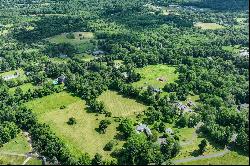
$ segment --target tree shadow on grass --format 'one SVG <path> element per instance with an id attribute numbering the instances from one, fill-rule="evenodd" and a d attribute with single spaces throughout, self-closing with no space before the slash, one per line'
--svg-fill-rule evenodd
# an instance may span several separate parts
<path id="1" fill-rule="evenodd" d="M 114 137 L 114 139 L 121 141 L 124 141 L 125 139 L 124 135 L 118 132 Z"/>
<path id="2" fill-rule="evenodd" d="M 99 134 L 103 134 L 101 130 L 99 128 L 95 128 L 95 131 L 99 133 Z"/>
<path id="3" fill-rule="evenodd" d="M 221 150 L 225 149 L 225 145 L 222 145 L 216 142 L 210 137 L 206 135 L 201 132 L 198 133 L 198 138 L 205 138 L 209 143 L 211 145 L 217 150 Z"/>
<path id="4" fill-rule="evenodd" d="M 190 152 L 190 155 L 194 157 L 198 157 L 200 155 L 199 150 L 195 150 L 192 152 Z"/>

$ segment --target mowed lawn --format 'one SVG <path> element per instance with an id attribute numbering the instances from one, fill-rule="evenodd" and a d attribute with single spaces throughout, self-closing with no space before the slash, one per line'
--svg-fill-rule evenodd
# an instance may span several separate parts
<path id="1" fill-rule="evenodd" d="M 102 115 L 97 116 L 95 113 L 90 113 L 86 110 L 86 106 L 84 101 L 77 97 L 73 97 L 73 96 L 65 92 L 55 94 L 35 100 L 25 104 L 32 109 L 34 113 L 38 115 L 38 120 L 49 125 L 54 133 L 65 142 L 68 147 L 74 155 L 79 155 L 80 152 L 85 152 L 89 153 L 92 157 L 98 152 L 104 156 L 104 158 L 109 158 L 110 153 L 103 150 L 104 146 L 111 140 L 112 140 L 117 133 L 116 128 L 118 125 L 118 123 L 113 121 L 111 117 L 112 124 L 108 128 L 106 134 L 99 134 L 96 130 L 98 127 L 101 120 L 106 118 Z M 71 126 L 66 123 L 70 117 L 76 118 L 77 124 Z M 60 109 L 63 104 L 67 107 L 64 109 Z"/>
<path id="2" fill-rule="evenodd" d="M 14 79 L 11 80 L 13 80 L 18 79 L 23 80 L 27 79 L 27 77 L 24 73 L 23 69 L 19 69 L 17 70 L 12 70 L 7 72 L 1 73 L 0 72 L 0 77 L 2 77 L 10 75 L 14 75 L 15 73 L 19 73 L 20 74 L 19 77 L 18 77 Z"/>
<path id="3" fill-rule="evenodd" d="M 162 88 L 168 83 L 174 82 L 174 81 L 178 79 L 178 73 L 176 73 L 176 69 L 175 67 L 161 64 L 157 65 L 150 65 L 143 68 L 138 68 L 136 71 L 141 74 L 142 77 L 140 81 L 133 83 L 133 86 L 138 87 L 145 87 L 151 85 L 156 88 Z M 161 78 L 161 77 L 165 79 L 166 80 L 162 82 L 156 79 Z"/>
<path id="4" fill-rule="evenodd" d="M 192 161 L 183 163 L 179 163 L 176 165 L 249 165 L 249 157 L 241 155 L 240 155 L 236 152 L 230 152 L 224 155 L 225 156 L 218 157 L 207 159 L 203 159 L 195 161 Z"/>
<path id="5" fill-rule="evenodd" d="M 26 157 L 19 156 L 5 155 L 0 155 L 0 165 L 20 165 L 24 162 L 22 161 L 25 161 Z"/>
<path id="6" fill-rule="evenodd" d="M 123 96 L 118 94 L 118 92 L 107 90 L 109 91 L 104 92 L 101 96 L 99 96 L 98 100 L 103 101 L 107 110 L 111 112 L 113 117 L 129 117 L 133 116 L 137 113 L 139 113 L 145 110 L 146 110 L 147 107 L 144 105 L 135 101 L 135 100 L 123 97 Z"/>
<path id="7" fill-rule="evenodd" d="M 28 143 L 26 138 L 25 137 L 22 133 L 21 133 L 17 135 L 17 137 L 11 140 L 7 143 L 3 145 L 4 146 L 0 148 L 0 154 L 1 152 L 8 153 L 24 154 L 30 151 L 31 149 Z"/>
<path id="8" fill-rule="evenodd" d="M 197 23 L 193 26 L 198 27 L 205 30 L 209 29 L 212 30 L 221 29 L 225 27 L 216 23 L 207 23 L 199 22 Z"/>
<path id="9" fill-rule="evenodd" d="M 19 133 L 16 138 L 15 138 L 11 140 L 7 143 L 3 145 L 4 146 L 0 148 L 0 165 L 3 164 L 20 165 L 25 161 L 26 157 L 22 156 L 18 156 L 14 154 L 17 154 L 24 155 L 32 150 L 31 149 L 31 148 L 27 141 L 26 137 L 22 134 L 24 133 Z M 31 158 L 29 162 L 25 165 L 42 165 L 42 161 L 36 158 Z M 11 155 L 12 154 L 14 155 Z"/>

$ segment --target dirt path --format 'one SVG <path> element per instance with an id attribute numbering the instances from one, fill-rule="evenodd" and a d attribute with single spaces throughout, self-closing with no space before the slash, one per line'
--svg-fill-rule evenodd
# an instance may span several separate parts
<path id="1" fill-rule="evenodd" d="M 21 164 L 24 165 L 33 157 L 30 157 L 26 158 L 26 160 Z"/>
<path id="2" fill-rule="evenodd" d="M 182 146 L 186 146 L 189 145 L 193 143 L 197 136 L 197 133 L 196 133 L 199 128 L 200 128 L 203 123 L 201 122 L 199 122 L 195 127 L 194 126 L 195 130 L 192 135 L 192 137 L 189 141 L 185 142 L 180 142 L 181 147 Z"/>
<path id="3" fill-rule="evenodd" d="M 229 151 L 230 153 L 230 150 L 226 148 L 224 150 L 218 153 L 205 155 L 200 156 L 196 157 L 191 157 L 182 159 L 174 160 L 173 162 L 174 164 L 187 162 L 194 161 L 198 160 L 205 159 L 213 158 L 222 156 L 228 153 Z"/>
<path id="4" fill-rule="evenodd" d="M 4 155 L 17 156 L 24 157 L 28 157 L 24 154 L 13 153 L 5 152 L 0 152 L 0 154 Z"/>

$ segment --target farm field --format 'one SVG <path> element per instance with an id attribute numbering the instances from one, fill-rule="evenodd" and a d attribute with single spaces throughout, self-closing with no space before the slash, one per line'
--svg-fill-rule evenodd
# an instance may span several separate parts
<path id="1" fill-rule="evenodd" d="M 151 85 L 156 88 L 162 88 L 166 85 L 165 84 L 173 82 L 178 79 L 178 73 L 175 73 L 176 70 L 175 67 L 166 65 L 158 64 L 160 65 L 150 65 L 143 68 L 140 68 L 136 69 L 136 72 L 140 73 L 142 77 L 140 81 L 136 82 L 133 83 L 133 86 L 138 87 L 143 87 Z M 162 82 L 156 79 L 161 78 L 161 77 L 166 80 Z"/>
<path id="2" fill-rule="evenodd" d="M 199 22 L 197 23 L 193 26 L 198 27 L 202 29 L 207 30 L 209 30 L 207 29 L 212 30 L 221 29 L 225 27 L 216 23 L 205 23 Z"/>
<path id="3" fill-rule="evenodd" d="M 81 154 L 81 152 L 87 152 L 93 157 L 97 152 L 104 156 L 105 158 L 109 158 L 110 153 L 103 150 L 104 146 L 111 140 L 112 140 L 117 133 L 116 128 L 118 124 L 117 122 L 114 122 L 112 118 L 108 118 L 111 120 L 112 124 L 107 128 L 107 132 L 104 134 L 99 134 L 96 130 L 98 127 L 101 120 L 105 119 L 104 115 L 98 115 L 97 117 L 95 113 L 90 113 L 86 108 L 85 102 L 78 97 L 74 97 L 69 94 L 65 92 L 60 92 L 62 93 L 55 94 L 32 101 L 26 104 L 30 108 L 32 109 L 34 113 L 38 115 L 39 121 L 48 124 L 55 133 L 59 137 L 63 140 L 72 152 L 77 155 Z M 77 124 L 70 126 L 66 123 L 70 117 L 76 118 Z M 67 107 L 64 110 L 59 108 L 63 105 Z M 120 146 L 122 143 L 120 141 Z"/>
<path id="4" fill-rule="evenodd" d="M 146 106 L 131 99 L 125 98 L 121 95 L 118 94 L 118 92 L 110 91 L 105 91 L 98 99 L 101 101 L 103 101 L 108 111 L 110 111 L 114 117 L 130 117 L 137 113 L 139 113 L 145 110 L 146 108 Z"/>

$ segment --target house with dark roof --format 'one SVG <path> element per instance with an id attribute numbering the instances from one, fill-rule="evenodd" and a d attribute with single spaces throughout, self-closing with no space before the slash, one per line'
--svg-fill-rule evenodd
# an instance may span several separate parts
<path id="1" fill-rule="evenodd" d="M 65 81 L 66 77 L 63 75 L 61 75 L 61 76 L 57 78 L 58 85 L 59 84 L 65 83 Z"/>

